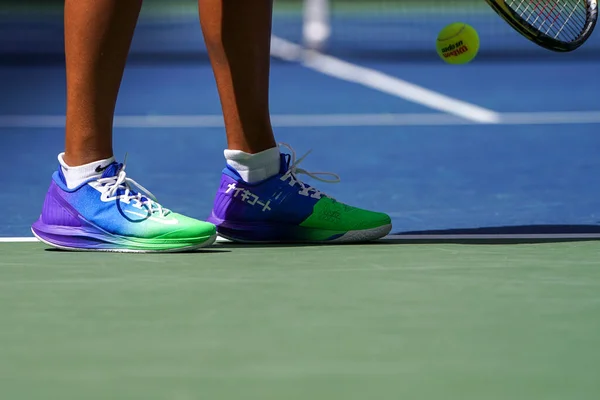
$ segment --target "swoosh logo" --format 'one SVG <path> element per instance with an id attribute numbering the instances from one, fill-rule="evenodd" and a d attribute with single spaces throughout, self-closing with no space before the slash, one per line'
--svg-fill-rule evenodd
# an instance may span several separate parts
<path id="1" fill-rule="evenodd" d="M 169 219 L 163 218 L 157 218 L 152 216 L 148 216 L 147 214 L 138 213 L 134 211 L 130 210 L 124 210 L 124 212 L 133 215 L 146 219 L 165 225 L 176 225 L 180 222 L 176 219 L 172 219 L 174 218 Z"/>

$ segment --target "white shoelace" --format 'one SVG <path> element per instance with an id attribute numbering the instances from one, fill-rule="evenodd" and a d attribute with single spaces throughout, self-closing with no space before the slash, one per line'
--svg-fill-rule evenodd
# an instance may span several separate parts
<path id="1" fill-rule="evenodd" d="M 157 213 L 162 217 L 166 217 L 171 211 L 163 207 L 158 203 L 154 195 L 148 190 L 134 180 L 126 176 L 125 169 L 124 163 L 116 176 L 98 179 L 97 181 L 104 190 L 102 196 L 106 199 L 115 197 L 119 190 L 125 191 L 117 197 L 119 200 L 128 204 L 133 201 L 134 206 L 141 208 L 145 207 L 150 215 Z"/>
<path id="2" fill-rule="evenodd" d="M 280 143 L 279 145 L 287 148 L 290 153 L 291 161 L 287 172 L 280 178 L 283 182 L 289 180 L 290 187 L 298 184 L 301 188 L 299 194 L 319 199 L 324 196 L 329 197 L 328 195 L 309 185 L 295 178 L 297 174 L 304 174 L 316 180 L 327 183 L 336 183 L 340 182 L 340 177 L 336 174 L 329 172 L 310 172 L 297 166 L 310 154 L 311 150 L 310 150 L 297 160 L 296 158 L 296 154 L 292 147 L 285 143 Z M 332 179 L 324 179 L 319 176 L 329 176 L 334 178 Z"/>

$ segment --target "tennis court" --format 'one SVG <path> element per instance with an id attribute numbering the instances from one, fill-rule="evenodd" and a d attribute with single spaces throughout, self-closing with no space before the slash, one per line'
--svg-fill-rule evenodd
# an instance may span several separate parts
<path id="1" fill-rule="evenodd" d="M 238 246 L 223 241 L 199 253 L 166 255 L 131 255 L 59 252 L 33 241 L 29 226 L 36 219 L 63 144 L 65 87 L 61 11 L 54 6 L 34 11 L 4 3 L 0 18 L 0 137 L 6 166 L 0 178 L 0 381 L 1 399 L 360 399 L 371 398 L 458 399 L 597 399 L 600 395 L 597 365 L 600 360 L 600 173 L 599 33 L 574 54 L 554 54 L 536 47 L 509 29 L 480 1 L 331 1 L 331 37 L 317 53 L 304 50 L 302 2 L 277 0 L 272 51 L 271 111 L 278 140 L 292 145 L 300 156 L 312 148 L 304 168 L 340 174 L 342 183 L 322 186 L 323 191 L 351 204 L 390 213 L 394 234 L 378 243 L 353 246 Z M 218 97 L 192 2 L 146 2 L 122 86 L 115 122 L 116 156 L 128 155 L 128 173 L 151 190 L 161 202 L 187 215 L 207 218 L 222 168 L 225 141 Z M 468 22 L 480 31 L 482 47 L 479 57 L 467 66 L 447 66 L 437 57 L 433 42 L 438 31 L 448 22 Z"/>

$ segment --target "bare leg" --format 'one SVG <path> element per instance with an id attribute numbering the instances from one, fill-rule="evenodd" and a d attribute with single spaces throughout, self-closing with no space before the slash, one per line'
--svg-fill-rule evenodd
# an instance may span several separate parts
<path id="1" fill-rule="evenodd" d="M 229 149 L 254 154 L 276 146 L 270 121 L 269 108 L 270 41 L 272 18 L 272 0 L 199 0 L 200 19 L 204 36 L 217 84 L 223 110 Z"/>
<path id="2" fill-rule="evenodd" d="M 64 161 L 72 167 L 111 157 L 113 153 L 112 146 L 112 130 L 113 118 L 117 97 L 134 31 L 142 4 L 141 0 L 65 0 L 65 40 L 67 84 L 66 148 Z"/>

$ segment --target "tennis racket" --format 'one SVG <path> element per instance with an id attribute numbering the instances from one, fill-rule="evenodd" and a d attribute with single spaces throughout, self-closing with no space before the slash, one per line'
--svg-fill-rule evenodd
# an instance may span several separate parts
<path id="1" fill-rule="evenodd" d="M 526 38 L 544 48 L 558 52 L 569 52 L 578 48 L 587 41 L 593 31 L 597 21 L 598 11 L 598 0 L 485 0 L 494 10 L 498 14 L 518 32 Z"/>

